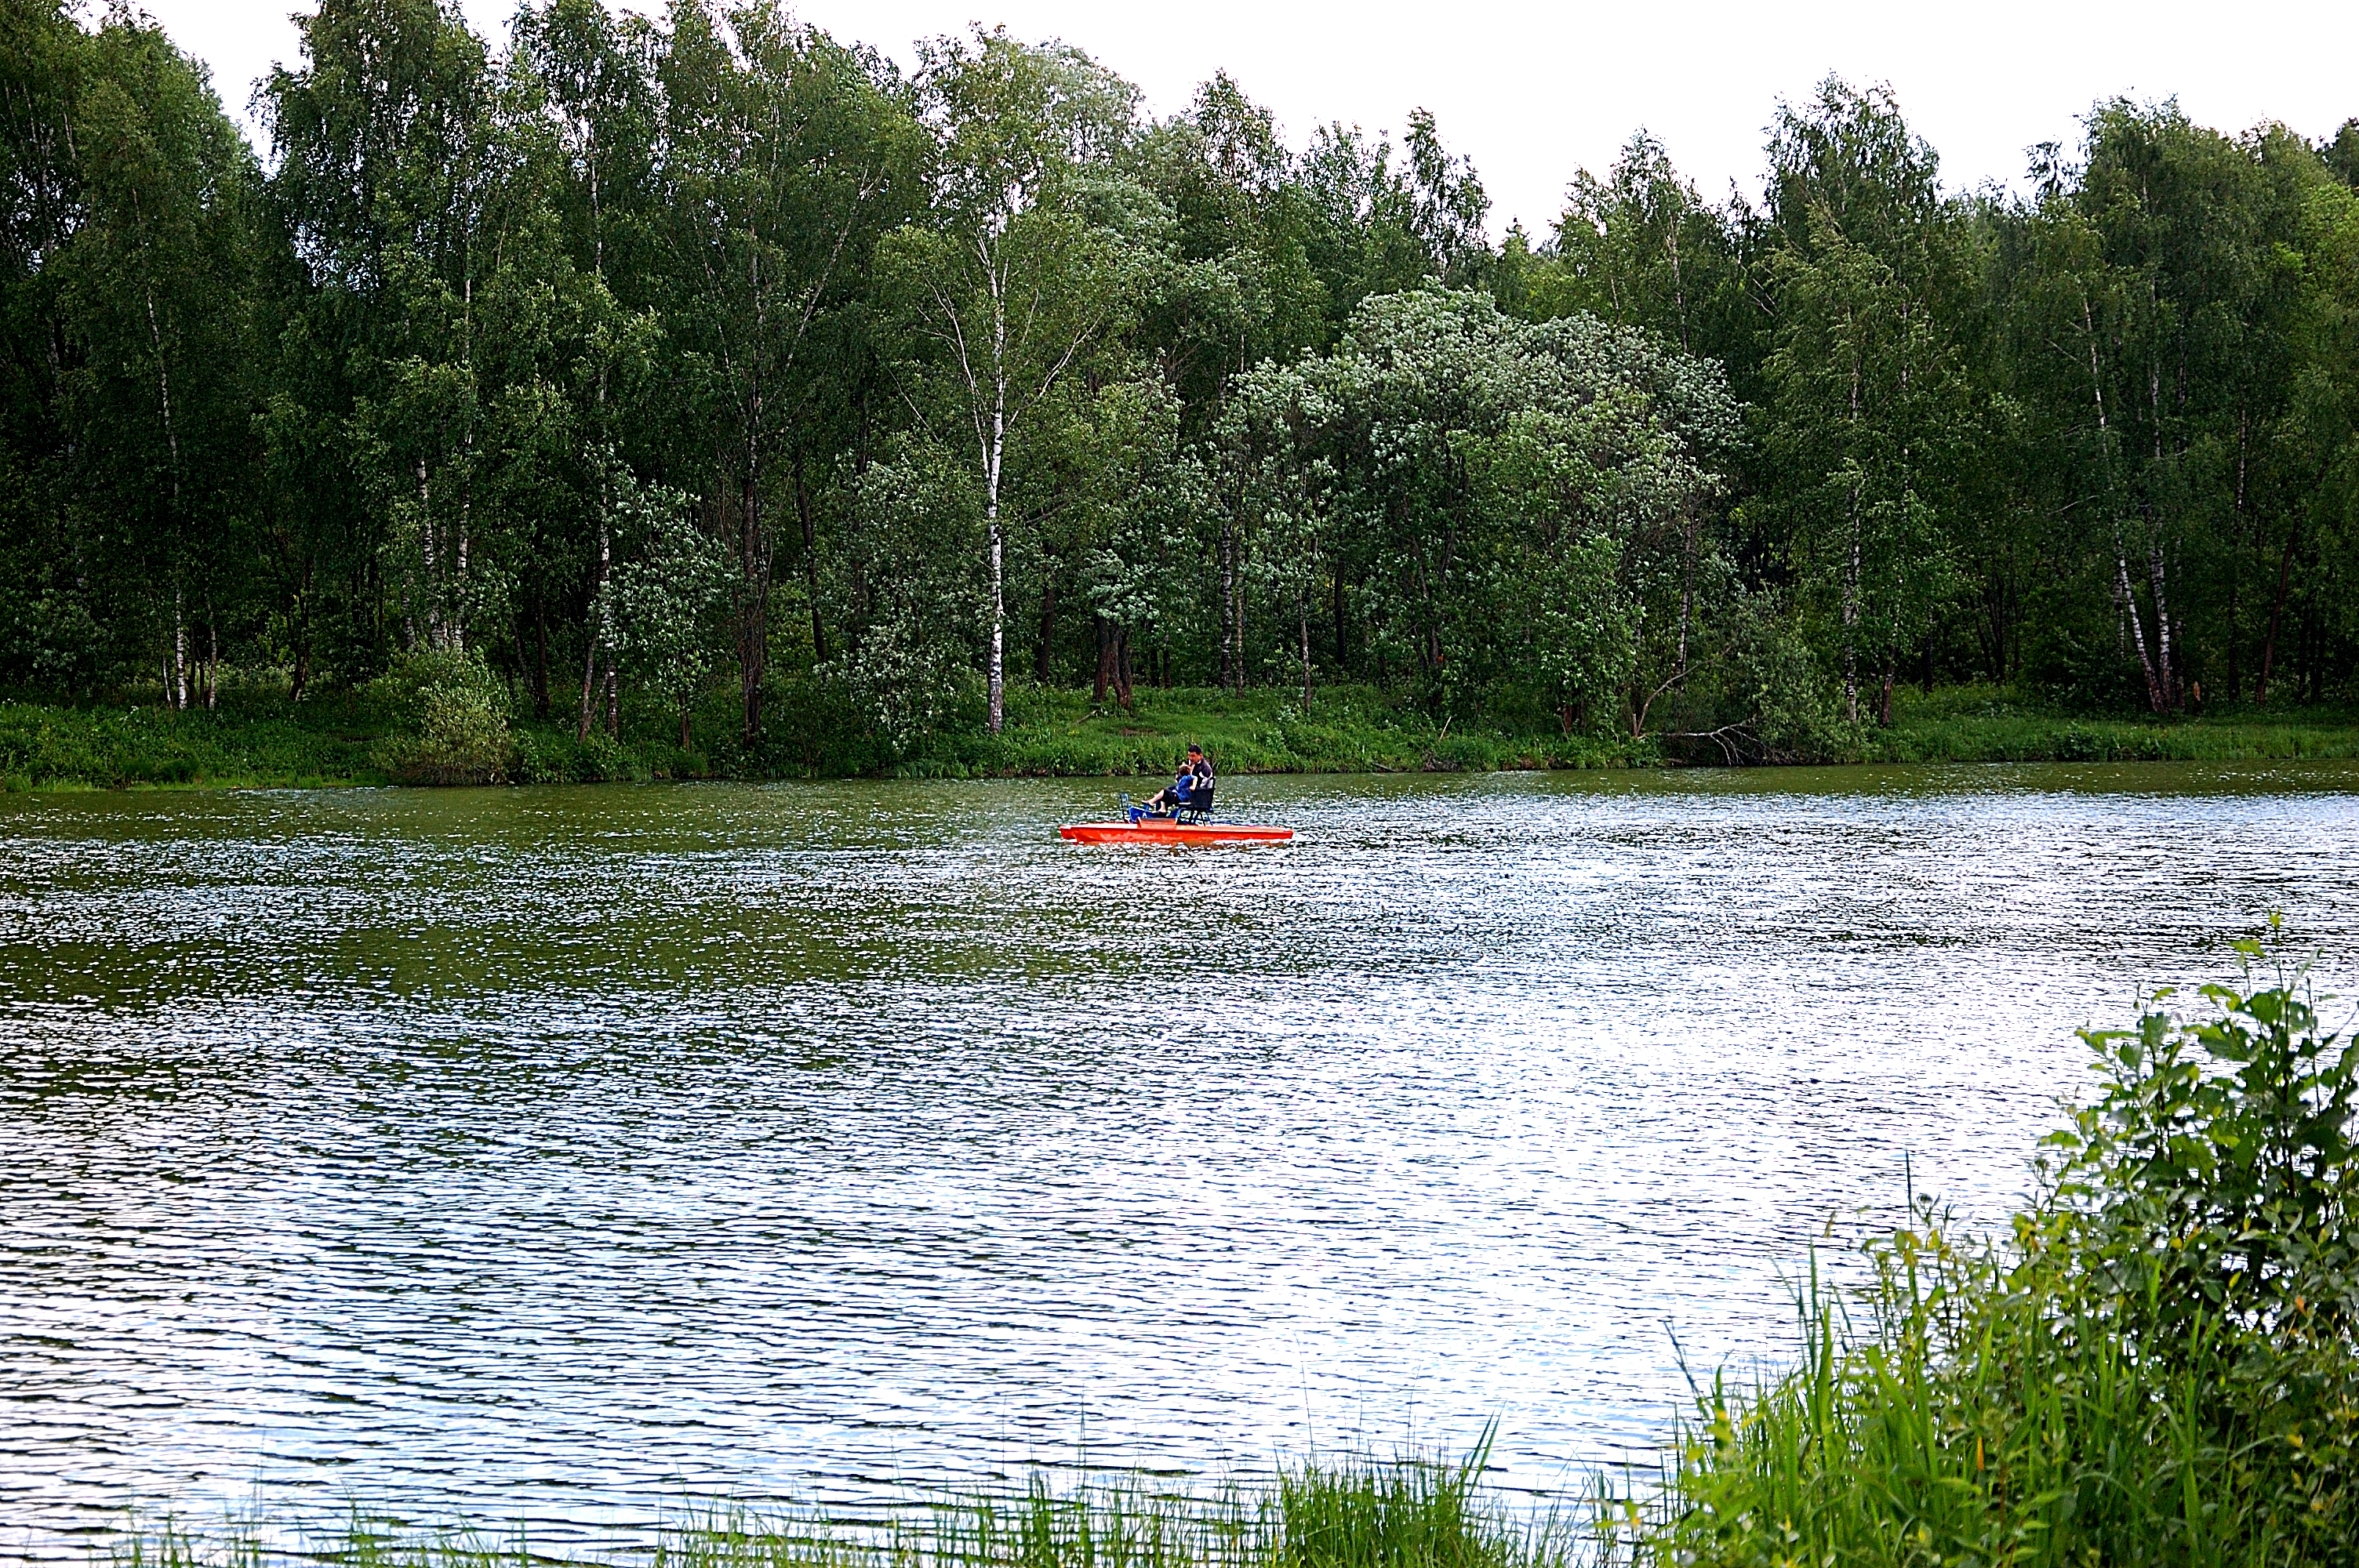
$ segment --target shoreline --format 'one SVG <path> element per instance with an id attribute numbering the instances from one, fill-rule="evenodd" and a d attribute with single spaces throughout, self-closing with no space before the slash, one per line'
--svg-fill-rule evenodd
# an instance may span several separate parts
<path id="1" fill-rule="evenodd" d="M 821 779 L 1157 778 L 1189 741 L 1201 741 L 1225 775 L 1323 775 L 1659 769 L 1729 771 L 1799 766 L 2359 761 L 2359 717 L 2332 710 L 2240 711 L 2169 720 L 2073 715 L 1970 687 L 1908 695 L 1891 727 L 1860 726 L 1823 755 L 1731 764 L 1712 747 L 1679 736 L 1619 739 L 1541 733 L 1432 719 L 1362 688 L 1341 688 L 1306 712 L 1291 692 L 1140 691 L 1135 709 L 1092 704 L 1086 692 L 1028 692 L 996 737 L 976 724 L 947 730 L 908 756 L 883 752 L 873 736 L 840 731 L 790 710 L 755 750 L 735 744 L 724 708 L 698 714 L 690 749 L 679 746 L 676 718 L 629 712 L 619 738 L 524 722 L 510 728 L 508 762 L 493 783 L 518 784 Z M 386 762 L 400 729 L 356 697 L 291 708 L 242 697 L 215 712 L 0 700 L 0 793 L 372 787 L 408 782 Z"/>

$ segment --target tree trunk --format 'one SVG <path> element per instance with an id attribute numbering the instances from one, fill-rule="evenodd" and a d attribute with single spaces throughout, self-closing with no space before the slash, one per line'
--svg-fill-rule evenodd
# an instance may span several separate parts
<path id="1" fill-rule="evenodd" d="M 1044 687 L 1049 683 L 1058 601 L 1057 583 L 1052 571 L 1044 580 L 1034 673 L 1035 681 Z"/>
<path id="2" fill-rule="evenodd" d="M 419 537 L 425 579 L 425 646 L 439 652 L 442 646 L 441 612 L 441 585 L 438 547 L 431 511 L 430 470 L 422 456 L 416 462 L 419 514 Z"/>
<path id="3" fill-rule="evenodd" d="M 2151 710 L 2158 715 L 2165 710 L 2165 702 L 2155 667 L 2149 654 L 2133 590 L 2127 572 L 2125 557 L 2119 550 L 2117 538 L 2116 563 L 2116 600 L 2119 613 L 2124 617 L 2127 639 L 2135 647 L 2143 673 Z"/>
<path id="4" fill-rule="evenodd" d="M 1335 666 L 1341 678 L 1348 679 L 1350 667 L 1347 652 L 1345 613 L 1345 585 L 1342 570 L 1338 567 L 1332 578 L 1334 655 Z"/>
<path id="5" fill-rule="evenodd" d="M 754 455 L 749 451 L 747 471 L 741 483 L 741 563 L 745 583 L 745 600 L 741 609 L 739 645 L 744 744 L 754 746 L 760 730 L 762 690 L 766 667 L 767 622 L 772 570 L 771 554 L 760 514 L 758 481 Z"/>
<path id="6" fill-rule="evenodd" d="M 2288 590 L 2290 560 L 2294 548 L 2296 534 L 2294 527 L 2289 522 L 2287 539 L 2281 553 L 2279 574 L 2265 639 L 2255 697 L 2256 705 L 2266 704 L 2276 644 Z"/>
<path id="7" fill-rule="evenodd" d="M 1691 518 L 1683 538 L 1683 574 L 1676 667 L 1680 677 L 1683 682 L 1689 671 L 1689 640 L 1693 610 L 1695 540 Z"/>
<path id="8" fill-rule="evenodd" d="M 1854 726 L 1858 719 L 1855 633 L 1860 613 L 1859 594 L 1863 548 L 1860 514 L 1860 486 L 1855 467 L 1848 493 L 1849 547 L 1843 589 L 1840 616 L 1843 633 L 1846 719 Z M 1855 333 L 1849 380 L 1849 424 L 1855 428 L 1861 417 L 1861 373 Z M 1851 323 L 1846 310 L 1846 326 Z M 1856 461 L 1855 446 L 1852 460 Z"/>
<path id="9" fill-rule="evenodd" d="M 536 654 L 534 678 L 535 716 L 538 722 L 547 723 L 550 708 L 549 645 L 545 595 L 536 593 L 535 600 Z"/>
<path id="10" fill-rule="evenodd" d="M 290 703 L 299 704 L 303 697 L 308 677 L 308 637 L 299 630 L 294 649 L 289 697 Z M 298 622 L 299 627 L 303 619 L 302 612 L 299 610 Z"/>
<path id="11" fill-rule="evenodd" d="M 1313 693 L 1310 636 L 1309 628 L 1310 599 L 1307 593 L 1299 602 L 1299 623 L 1303 689 L 1302 703 L 1306 715 L 1311 707 Z"/>
<path id="12" fill-rule="evenodd" d="M 2240 406 L 2237 474 L 2232 514 L 2228 619 L 2229 624 L 2226 649 L 2228 697 L 2232 703 L 2241 696 L 2241 639 L 2242 566 L 2247 469 L 2248 415 Z"/>
<path id="13" fill-rule="evenodd" d="M 308 680 L 310 633 L 309 615 L 313 564 L 307 555 L 298 577 L 293 622 L 293 659 L 290 702 L 300 703 Z"/>
<path id="14" fill-rule="evenodd" d="M 1239 637 L 1234 619 L 1236 605 L 1235 587 L 1236 570 L 1233 519 L 1223 515 L 1217 537 L 1217 553 L 1221 589 L 1222 615 L 1221 627 L 1221 656 L 1217 683 L 1223 688 L 1231 688 L 1234 683 Z"/>
<path id="15" fill-rule="evenodd" d="M 1114 648 L 1110 625 L 1103 616 L 1095 619 L 1097 655 L 1093 702 L 1102 706 L 1105 700 L 1111 672 Z"/>
<path id="16" fill-rule="evenodd" d="M 1248 584 L 1242 559 L 1245 547 L 1244 530 L 1239 527 L 1233 540 L 1231 581 L 1234 601 L 1230 619 L 1234 631 L 1234 654 L 1230 688 L 1234 693 L 1242 693 L 1246 683 L 1246 672 L 1245 660 L 1245 637 Z"/>
<path id="17" fill-rule="evenodd" d="M 998 272 L 991 271 L 994 319 L 993 359 L 994 390 L 991 438 L 986 459 L 986 510 L 991 600 L 991 620 L 988 661 L 988 730 L 995 735 L 1003 731 L 1005 706 L 1005 609 L 1004 542 L 1001 512 L 1001 485 L 1007 409 L 1007 359 L 1006 303 Z"/>
<path id="18" fill-rule="evenodd" d="M 184 520 L 181 488 L 181 463 L 168 377 L 168 366 L 151 286 L 145 290 L 147 320 L 156 358 L 160 409 L 170 464 L 171 518 L 176 558 L 183 546 Z M 189 706 L 186 639 L 181 591 L 176 561 L 174 590 L 174 639 L 172 695 L 178 710 L 185 711 Z"/>
<path id="19" fill-rule="evenodd" d="M 592 579 L 589 611 L 585 619 L 584 666 L 581 690 L 577 743 L 587 743 L 592 724 L 599 648 L 606 634 L 601 596 L 611 564 L 611 538 L 603 494 L 599 514 L 598 555 Z"/>
<path id="20" fill-rule="evenodd" d="M 1859 616 L 1858 591 L 1862 549 L 1858 515 L 1858 488 L 1855 483 L 1851 490 L 1851 540 L 1844 575 L 1840 616 L 1843 633 L 1843 652 L 1844 669 L 1844 692 L 1847 721 L 1855 725 L 1858 719 L 1858 688 L 1855 641 L 1855 631 Z"/>
<path id="21" fill-rule="evenodd" d="M 817 553 L 813 508 L 806 481 L 804 454 L 799 446 L 794 459 L 794 486 L 804 549 L 803 556 L 806 592 L 809 602 L 814 664 L 823 664 L 828 658 L 817 577 Z"/>

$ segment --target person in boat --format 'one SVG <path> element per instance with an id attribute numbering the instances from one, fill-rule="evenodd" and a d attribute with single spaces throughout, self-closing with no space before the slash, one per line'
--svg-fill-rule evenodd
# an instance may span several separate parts
<path id="1" fill-rule="evenodd" d="M 1191 808 L 1199 799 L 1208 797 L 1212 786 L 1212 770 L 1201 746 L 1190 744 L 1187 756 L 1169 786 L 1148 801 L 1146 809 L 1152 816 L 1175 817 L 1180 812 Z"/>
<path id="2" fill-rule="evenodd" d="M 1175 817 L 1179 813 L 1190 807 L 1196 793 L 1196 775 L 1184 765 L 1176 774 L 1171 784 L 1147 802 L 1144 808 L 1147 815 L 1158 817 Z"/>

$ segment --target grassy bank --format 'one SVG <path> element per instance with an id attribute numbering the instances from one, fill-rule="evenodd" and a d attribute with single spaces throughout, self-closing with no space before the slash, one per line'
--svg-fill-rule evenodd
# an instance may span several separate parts
<path id="1" fill-rule="evenodd" d="M 154 704 L 112 708 L 52 706 L 0 702 L 0 788 L 310 785 L 385 782 L 368 754 L 384 726 L 370 716 L 328 706 L 283 712 L 239 709 L 218 713 L 177 713 Z"/>
<path id="2" fill-rule="evenodd" d="M 676 715 L 626 704 L 618 733 L 577 740 L 574 727 L 508 718 L 502 778 L 516 783 L 582 783 L 688 778 L 1097 776 L 1128 778 L 1168 773 L 1189 741 L 1206 745 L 1224 771 L 1235 773 L 1365 773 L 1643 765 L 1661 760 L 1653 744 L 1509 731 L 1435 719 L 1362 687 L 1324 694 L 1307 710 L 1288 692 L 1138 691 L 1133 708 L 1092 703 L 1088 693 L 1019 688 L 1012 694 L 1007 727 L 995 737 L 978 721 L 950 726 L 902 755 L 830 704 L 790 687 L 779 692 L 763 743 L 750 750 L 739 743 L 734 708 L 716 700 L 694 714 L 690 746 L 679 746 Z M 405 722 L 397 706 L 363 693 L 311 699 L 298 707 L 262 694 L 234 694 L 218 712 L 177 712 L 156 704 L 100 707 L 0 702 L 0 788 L 295 785 L 401 783 Z"/>
<path id="3" fill-rule="evenodd" d="M 2065 713 L 1998 687 L 1974 686 L 1897 693 L 1892 727 L 1863 726 L 1854 755 L 1837 760 L 1896 762 L 2262 761 L 2359 758 L 2359 715 L 2320 709 L 2286 710 L 2230 708 L 2165 721 L 2130 717 L 2104 718 Z"/>
<path id="4" fill-rule="evenodd" d="M 1479 1487 L 1480 1454 L 1465 1464 L 1364 1462 L 1294 1467 L 1267 1484 L 1231 1486 L 1205 1495 L 1155 1488 L 1142 1480 L 1055 1490 L 1038 1481 L 1027 1493 L 960 1497 L 908 1511 L 886 1528 L 837 1526 L 817 1517 L 777 1517 L 730 1509 L 690 1515 L 663 1530 L 655 1542 L 614 1552 L 560 1547 L 517 1532 L 428 1529 L 357 1519 L 326 1534 L 273 1531 L 257 1522 L 196 1530 L 168 1526 L 124 1535 L 96 1560 L 124 1568 L 272 1568 L 280 1563 L 328 1562 L 360 1568 L 523 1568 L 556 1562 L 654 1563 L 658 1568 L 1569 1568 L 1571 1542 L 1546 1525 L 1511 1516 Z"/>
<path id="5" fill-rule="evenodd" d="M 1373 773 L 1715 764 L 1723 759 L 1718 745 L 1692 738 L 1614 739 L 1432 714 L 1369 687 L 1321 691 L 1306 708 L 1298 691 L 1137 690 L 1133 708 L 1092 702 L 1088 692 L 1012 687 L 1006 728 L 996 737 L 969 715 L 903 751 L 889 748 L 826 694 L 789 681 L 776 691 L 761 744 L 742 746 L 734 705 L 718 693 L 693 715 L 690 745 L 680 746 L 676 713 L 626 702 L 618 733 L 577 741 L 574 726 L 501 714 L 497 760 L 467 775 L 537 784 L 688 778 L 1095 776 L 1130 778 L 1165 773 L 1188 741 L 1202 742 L 1227 773 Z M 415 780 L 403 742 L 416 727 L 400 702 L 375 692 L 315 695 L 294 706 L 274 692 L 229 692 L 219 711 L 176 712 L 154 701 L 100 706 L 0 701 L 0 789 L 362 784 Z M 2067 714 L 1994 687 L 1896 693 L 1895 722 L 1832 736 L 1821 762 L 1922 762 L 2286 760 L 2359 757 L 2359 717 L 2332 711 L 2230 711 L 2164 722 Z"/>

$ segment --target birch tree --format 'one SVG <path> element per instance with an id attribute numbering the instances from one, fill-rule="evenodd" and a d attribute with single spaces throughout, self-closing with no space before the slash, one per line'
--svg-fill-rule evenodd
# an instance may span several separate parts
<path id="1" fill-rule="evenodd" d="M 1891 693 L 1901 660 L 1921 643 L 1953 579 L 1942 508 L 1962 452 L 1972 447 L 1972 415 L 1944 324 L 1951 214 L 1940 194 L 1932 149 L 1909 132 L 1886 90 L 1856 91 L 1831 77 L 1806 106 L 1782 108 L 1770 146 L 1775 246 L 1766 263 L 1775 324 L 1764 373 L 1773 393 L 1764 446 L 1779 468 L 1779 499 L 1798 564 L 1832 601 L 1846 721 L 1858 721 L 1863 661 L 1880 687 L 1879 718 L 1891 722 Z"/>
<path id="2" fill-rule="evenodd" d="M 1132 291 L 1130 246 L 1088 184 L 1134 131 L 1136 90 L 1064 45 L 1031 46 L 980 27 L 966 38 L 941 38 L 920 47 L 919 100 L 933 146 L 935 201 L 927 222 L 896 236 L 891 265 L 908 326 L 925 355 L 908 369 L 903 395 L 915 417 L 937 438 L 966 448 L 982 501 L 985 538 L 987 725 L 995 734 L 1004 726 L 1008 537 L 1007 479 L 1012 450 L 1028 438 L 1032 418 L 1090 351 L 1111 335 Z"/>

